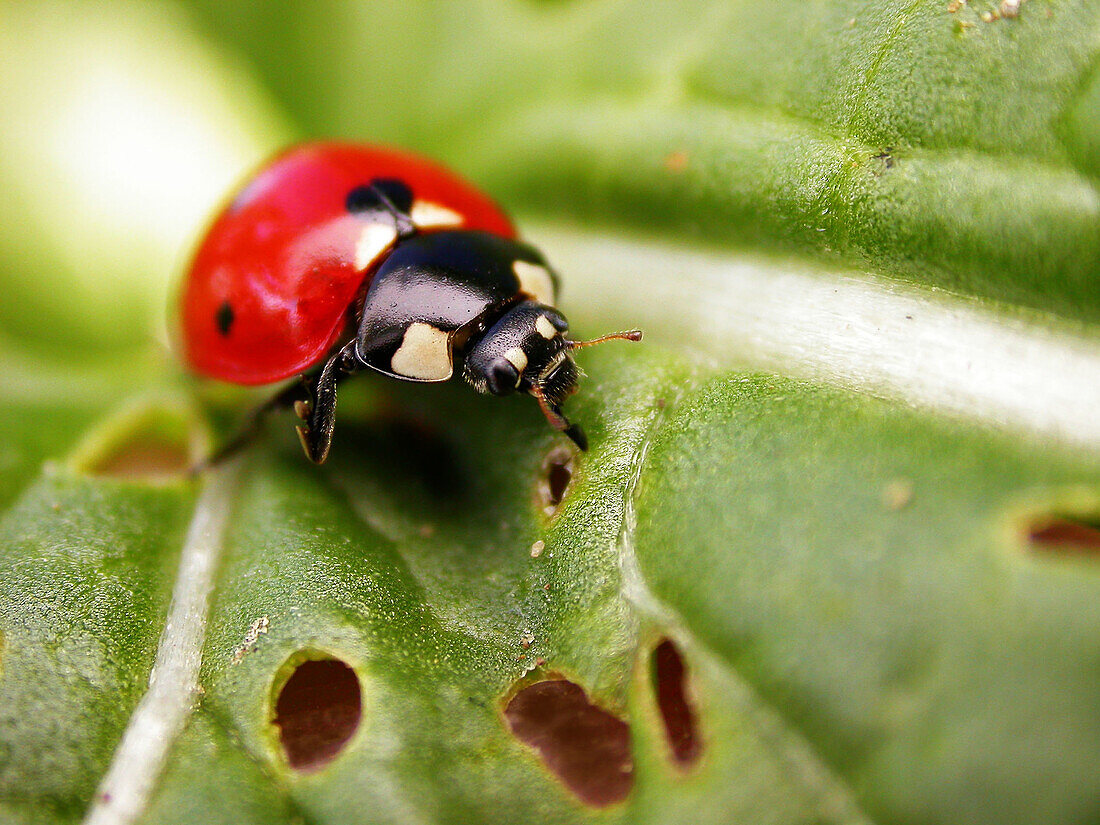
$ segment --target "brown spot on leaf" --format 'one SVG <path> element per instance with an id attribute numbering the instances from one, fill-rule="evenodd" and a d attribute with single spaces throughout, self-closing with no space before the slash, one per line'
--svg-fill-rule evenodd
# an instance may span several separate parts
<path id="1" fill-rule="evenodd" d="M 282 688 L 275 703 L 274 723 L 289 766 L 301 772 L 316 771 L 334 760 L 357 730 L 361 716 L 361 691 L 357 676 L 349 665 L 337 659 L 308 660 L 298 666 Z"/>
<path id="2" fill-rule="evenodd" d="M 914 493 L 913 484 L 908 479 L 901 478 L 893 480 L 886 485 L 882 492 L 882 501 L 884 506 L 891 511 L 899 511 L 905 508 L 912 502 Z"/>
<path id="3" fill-rule="evenodd" d="M 653 651 L 652 660 L 652 673 L 657 702 L 663 721 L 667 738 L 674 761 L 681 767 L 688 767 L 697 761 L 702 751 L 695 711 L 688 698 L 686 665 L 678 649 L 672 641 L 666 638 L 661 641 Z"/>
<path id="4" fill-rule="evenodd" d="M 893 155 L 893 151 L 889 146 L 886 149 L 872 156 L 872 159 L 878 161 L 881 165 L 875 174 L 881 174 L 886 170 L 892 169 L 896 163 Z"/>
<path id="5" fill-rule="evenodd" d="M 590 702 L 581 687 L 566 679 L 539 682 L 520 690 L 507 705 L 504 713 L 511 732 L 520 740 L 536 750 L 544 763 L 570 791 L 586 804 L 599 808 L 621 801 L 627 797 L 633 785 L 633 768 L 630 729 L 624 721 Z"/>

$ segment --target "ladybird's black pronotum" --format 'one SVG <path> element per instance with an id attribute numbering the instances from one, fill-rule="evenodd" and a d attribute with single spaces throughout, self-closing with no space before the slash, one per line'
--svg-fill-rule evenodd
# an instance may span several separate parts
<path id="1" fill-rule="evenodd" d="M 640 340 L 637 329 L 586 342 L 569 340 L 567 319 L 554 308 L 557 277 L 537 250 L 519 240 L 509 219 L 491 200 L 447 170 L 414 155 L 388 148 L 319 142 L 292 148 L 264 166 L 217 217 L 198 249 L 182 290 L 182 339 L 186 359 L 195 372 L 241 384 L 267 384 L 300 374 L 303 380 L 280 393 L 264 407 L 293 406 L 303 423 L 298 429 L 307 457 L 320 464 L 327 457 L 333 433 L 337 382 L 366 369 L 406 381 L 440 382 L 458 373 L 478 391 L 500 395 L 523 391 L 535 397 L 550 424 L 585 449 L 584 432 L 564 416 L 560 405 L 575 390 L 579 372 L 572 355 L 576 348 L 612 338 Z"/>

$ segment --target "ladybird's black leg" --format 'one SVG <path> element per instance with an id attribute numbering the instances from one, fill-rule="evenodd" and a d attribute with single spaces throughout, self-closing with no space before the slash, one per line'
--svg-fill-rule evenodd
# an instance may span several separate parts
<path id="1" fill-rule="evenodd" d="M 567 426 L 563 432 L 581 451 L 587 451 L 588 447 L 588 443 L 587 436 L 579 424 L 574 423 Z"/>
<path id="2" fill-rule="evenodd" d="M 558 405 L 552 404 L 538 385 L 533 385 L 530 390 L 531 394 L 535 397 L 547 420 L 554 429 L 562 432 L 582 451 L 587 451 L 588 447 L 587 437 L 580 425 L 572 423 L 568 420 Z"/>
<path id="3" fill-rule="evenodd" d="M 264 423 L 268 414 L 274 411 L 298 405 L 303 393 L 301 384 L 296 382 L 291 384 L 272 397 L 250 410 L 234 436 L 209 457 L 192 467 L 190 472 L 194 475 L 216 466 L 231 457 L 250 444 L 262 432 Z"/>
<path id="4" fill-rule="evenodd" d="M 322 464 L 328 456 L 334 430 L 337 395 L 336 391 L 339 381 L 358 370 L 358 361 L 355 354 L 355 341 L 353 340 L 327 360 L 320 371 L 316 375 L 306 379 L 310 401 L 295 403 L 295 410 L 304 423 L 296 428 L 306 455 L 315 464 Z"/>

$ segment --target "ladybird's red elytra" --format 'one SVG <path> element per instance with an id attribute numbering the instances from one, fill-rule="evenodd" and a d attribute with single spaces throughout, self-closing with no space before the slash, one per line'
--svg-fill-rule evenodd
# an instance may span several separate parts
<path id="1" fill-rule="evenodd" d="M 333 433 L 337 382 L 352 374 L 369 370 L 407 381 L 441 382 L 459 373 L 478 391 L 501 395 L 519 391 L 535 396 L 550 423 L 585 448 L 584 434 L 561 413 L 561 404 L 575 389 L 579 373 L 571 353 L 586 342 L 569 341 L 567 320 L 554 307 L 557 277 L 537 250 L 517 239 L 512 222 L 487 196 L 436 163 L 397 149 L 328 142 L 294 146 L 263 166 L 216 217 L 196 251 L 181 292 L 180 315 L 184 359 L 196 373 L 239 384 L 268 384 L 301 374 L 304 383 L 287 388 L 261 409 L 291 405 L 304 423 L 298 427 L 307 456 L 318 464 L 326 458 Z M 640 340 L 639 331 L 633 331 L 606 337 Z"/>

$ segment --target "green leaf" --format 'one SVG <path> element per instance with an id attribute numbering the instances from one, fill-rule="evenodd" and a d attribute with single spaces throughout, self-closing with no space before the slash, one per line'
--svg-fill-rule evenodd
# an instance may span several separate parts
<path id="1" fill-rule="evenodd" d="M 0 228 L 0 377 L 0 470 L 0 820 L 26 823 L 695 822 L 1085 825 L 1100 816 L 1100 723 L 1095 712 L 1100 584 L 1100 409 L 1095 175 L 1100 124 L 1093 72 L 1097 19 L 1092 5 L 1026 0 L 1013 18 L 984 3 L 784 4 L 480 1 L 429 4 L 227 3 L 0 6 L 0 39 L 13 81 L 0 99 L 0 171 L 22 218 Z M 230 180 L 291 134 L 290 121 L 307 133 L 390 140 L 436 153 L 539 222 L 523 222 L 564 277 L 563 309 L 583 334 L 642 324 L 647 343 L 583 350 L 584 380 L 568 411 L 590 433 L 591 451 L 575 455 L 528 400 L 480 398 L 462 386 L 415 386 L 364 377 L 342 386 L 333 457 L 320 469 L 305 462 L 285 413 L 239 458 L 193 478 L 187 471 L 257 398 L 183 376 L 160 333 L 168 273 Z M 142 159 L 201 175 L 161 214 L 140 171 Z M 134 141 L 105 155 L 90 138 Z M 156 113 L 180 127 L 165 141 Z"/>
<path id="2" fill-rule="evenodd" d="M 32 484 L 6 512 L 0 526 L 0 580 L 4 581 L 0 687 L 0 787 L 4 788 L 0 812 L 17 822 L 79 821 L 143 692 L 174 579 L 178 550 L 193 498 L 187 489 L 176 484 L 168 488 L 84 479 L 56 469 Z"/>
<path id="3" fill-rule="evenodd" d="M 674 409 L 653 440 L 639 483 L 635 542 L 640 575 L 657 600 L 674 611 L 698 639 L 779 709 L 788 728 L 809 739 L 818 755 L 860 792 L 863 808 L 884 821 L 955 822 L 1086 821 L 1096 811 L 1080 784 L 1083 777 L 1100 775 L 1094 723 L 1084 719 L 1098 664 L 1086 651 L 1094 643 L 1100 573 L 1093 558 L 1064 556 L 1027 540 L 1028 530 L 1050 512 L 1074 512 L 1082 489 L 1094 521 L 1098 512 L 1098 461 L 1015 441 L 983 430 L 926 420 L 908 411 L 766 376 L 712 379 Z M 662 552 L 673 535 L 706 577 L 688 577 L 674 554 Z M 691 509 L 668 507 L 671 496 L 693 502 Z"/>

